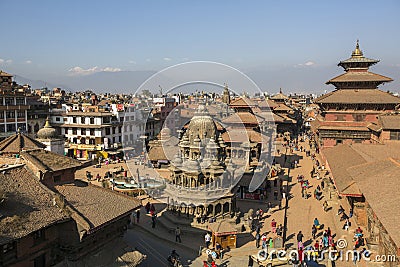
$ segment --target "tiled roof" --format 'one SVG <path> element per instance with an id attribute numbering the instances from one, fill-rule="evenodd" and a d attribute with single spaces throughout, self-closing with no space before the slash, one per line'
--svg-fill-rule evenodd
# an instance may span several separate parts
<path id="1" fill-rule="evenodd" d="M 398 191 L 399 187 L 400 167 L 400 161 L 388 157 L 387 159 L 380 161 L 365 164 L 349 168 L 349 172 L 357 184 L 365 198 L 384 227 L 397 246 L 400 247 L 400 225 L 398 222 L 398 218 L 400 218 L 400 209 L 395 207 L 396 203 L 400 203 L 400 195 Z M 378 179 L 382 177 L 382 181 Z"/>
<path id="2" fill-rule="evenodd" d="M 234 107 L 252 107 L 256 106 L 256 103 L 252 100 L 246 97 L 240 97 L 235 99 L 230 102 L 229 106 Z"/>
<path id="3" fill-rule="evenodd" d="M 56 185 L 55 189 L 65 197 L 66 201 L 86 219 L 90 225 L 91 229 L 102 225 L 141 206 L 140 200 L 120 194 L 111 190 L 98 187 L 92 185 L 88 185 L 82 181 L 76 180 L 75 182 L 70 184 Z"/>
<path id="4" fill-rule="evenodd" d="M 0 152 L 16 154 L 21 152 L 22 150 L 31 149 L 46 148 L 46 145 L 22 133 L 17 133 L 14 135 L 12 135 L 0 142 Z"/>
<path id="5" fill-rule="evenodd" d="M 212 223 L 209 224 L 209 228 L 213 233 L 224 234 L 236 234 L 237 232 L 236 228 L 231 224 L 228 222 L 224 220 L 220 220 L 220 221 Z"/>
<path id="6" fill-rule="evenodd" d="M 360 191 L 356 185 L 354 180 L 352 179 L 347 171 L 348 168 L 354 166 L 361 164 L 366 163 L 366 160 L 349 146 L 347 145 L 338 145 L 334 147 L 325 149 L 323 153 L 327 160 L 337 189 L 340 194 L 361 195 Z"/>
<path id="7" fill-rule="evenodd" d="M 278 93 L 278 94 L 272 96 L 270 99 L 275 100 L 283 100 L 288 99 L 288 96 L 287 96 L 282 93 Z"/>
<path id="8" fill-rule="evenodd" d="M 348 71 L 326 82 L 326 84 L 336 83 L 347 82 L 361 82 L 365 81 L 378 82 L 389 82 L 394 81 L 390 78 L 379 74 L 376 74 L 371 72 L 363 71 L 357 72 L 359 71 Z"/>
<path id="9" fill-rule="evenodd" d="M 238 112 L 236 113 L 235 113 L 222 120 L 223 123 L 230 124 L 260 124 L 258 123 L 264 120 L 262 117 L 258 116 L 257 116 L 249 112 Z"/>
<path id="10" fill-rule="evenodd" d="M 344 63 L 369 63 L 374 64 L 379 62 L 379 60 L 372 59 L 363 57 L 352 57 L 345 60 L 339 62 L 341 63 L 337 64 L 340 66 Z"/>
<path id="11" fill-rule="evenodd" d="M 400 98 L 392 95 L 390 93 L 384 92 L 378 89 L 339 89 L 323 95 L 315 100 L 315 103 L 338 103 L 361 104 L 389 104 L 387 103 L 394 104 L 400 104 Z"/>
<path id="12" fill-rule="evenodd" d="M 76 168 L 81 166 L 81 163 L 79 161 L 66 156 L 60 155 L 46 150 L 40 149 L 35 150 L 23 151 L 21 155 L 23 159 L 29 161 L 36 166 L 41 170 L 56 171 L 71 168 Z"/>
<path id="13" fill-rule="evenodd" d="M 0 191 L 6 192 L 6 200 L 0 204 L 0 214 L 4 217 L 0 217 L 0 244 L 6 243 L 14 239 L 20 238 L 45 227 L 68 218 L 65 214 L 62 213 L 58 207 L 53 205 L 51 193 L 37 179 L 34 175 L 22 165 L 13 167 L 7 169 L 3 169 L 0 173 Z"/>
<path id="14" fill-rule="evenodd" d="M 400 114 L 398 113 L 391 113 L 389 114 L 383 114 L 378 116 L 378 118 L 379 122 L 382 127 L 382 129 L 389 130 L 400 130 Z"/>

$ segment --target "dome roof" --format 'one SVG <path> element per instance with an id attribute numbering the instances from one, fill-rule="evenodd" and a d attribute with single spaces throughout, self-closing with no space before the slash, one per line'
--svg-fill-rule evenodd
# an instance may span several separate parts
<path id="1" fill-rule="evenodd" d="M 197 112 L 195 114 L 190 121 L 187 131 L 188 132 L 189 142 L 191 145 L 194 143 L 195 139 L 199 138 L 202 142 L 205 138 L 209 138 L 214 137 L 215 140 L 216 138 L 217 128 L 215 123 L 211 116 L 209 115 L 207 111 L 203 105 L 199 105 Z"/>
<path id="2" fill-rule="evenodd" d="M 38 139 L 53 139 L 57 137 L 57 134 L 56 129 L 55 129 L 51 126 L 49 122 L 49 118 L 47 118 L 44 127 L 37 132 Z"/>

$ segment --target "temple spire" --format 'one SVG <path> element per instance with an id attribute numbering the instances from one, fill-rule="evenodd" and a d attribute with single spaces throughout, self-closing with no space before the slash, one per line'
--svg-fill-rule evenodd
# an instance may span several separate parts
<path id="1" fill-rule="evenodd" d="M 363 54 L 359 47 L 359 41 L 357 38 L 356 47 L 355 49 L 352 53 L 352 57 L 363 57 Z"/>

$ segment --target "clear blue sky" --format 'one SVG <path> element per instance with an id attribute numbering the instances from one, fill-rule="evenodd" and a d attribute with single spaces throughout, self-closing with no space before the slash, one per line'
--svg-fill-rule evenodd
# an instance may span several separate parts
<path id="1" fill-rule="evenodd" d="M 259 71 L 265 69 L 282 69 L 300 66 L 317 68 L 329 66 L 338 72 L 335 66 L 339 61 L 350 56 L 357 38 L 366 56 L 382 60 L 380 65 L 400 69 L 400 37 L 399 33 L 400 19 L 400 1 L 213 1 L 36 1 L 0 0 L 2 33 L 0 47 L 0 69 L 35 79 L 49 79 L 74 74 L 87 74 L 105 69 L 110 71 L 125 70 L 158 70 L 174 64 L 190 60 L 205 60 L 216 61 L 230 65 L 244 71 Z"/>

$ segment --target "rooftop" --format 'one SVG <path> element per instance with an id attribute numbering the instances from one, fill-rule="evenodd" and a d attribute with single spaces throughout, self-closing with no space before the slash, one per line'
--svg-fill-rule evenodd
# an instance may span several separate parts
<path id="1" fill-rule="evenodd" d="M 19 132 L 15 134 L 8 137 L 2 141 L 0 143 L 0 152 L 7 153 L 16 154 L 21 152 L 22 150 L 33 149 L 45 148 L 46 146 L 42 143 L 22 133 Z"/>
<path id="2" fill-rule="evenodd" d="M 3 217 L 0 217 L 0 244 L 4 244 L 14 239 L 17 239 L 50 225 L 68 218 L 58 207 L 53 205 L 50 193 L 24 165 L 20 165 L 2 169 L 0 176 L 0 191 L 6 192 L 6 200 L 0 204 L 0 212 Z"/>
<path id="3" fill-rule="evenodd" d="M 73 183 L 60 185 L 56 185 L 55 189 L 65 197 L 66 201 L 84 217 L 90 225 L 90 229 L 100 226 L 115 219 L 120 216 L 124 215 L 141 206 L 141 201 L 135 198 L 126 196 L 110 190 L 91 185 L 81 181 L 77 180 Z"/>
<path id="4" fill-rule="evenodd" d="M 37 166 L 40 170 L 47 171 L 55 171 L 72 168 L 76 168 L 81 166 L 81 163 L 77 160 L 45 150 L 41 149 L 25 151 L 21 153 L 22 158 L 28 161 Z"/>
<path id="5" fill-rule="evenodd" d="M 316 99 L 315 98 L 315 103 L 334 103 L 357 104 L 400 104 L 400 98 L 392 95 L 392 94 L 382 91 L 378 89 L 338 89 L 331 92 L 323 95 Z"/>
<path id="6" fill-rule="evenodd" d="M 400 226 L 397 221 L 400 216 L 400 208 L 393 208 L 393 203 L 400 203 L 400 194 L 398 194 L 398 185 L 400 174 L 400 161 L 392 158 L 388 158 L 384 160 L 365 164 L 349 168 L 349 172 L 357 184 L 369 204 L 384 227 L 398 247 L 400 247 Z M 376 186 L 378 182 L 380 186 Z"/>
<path id="7" fill-rule="evenodd" d="M 383 114 L 378 116 L 378 118 L 379 122 L 382 127 L 382 129 L 389 130 L 400 130 L 400 114 L 398 113 L 390 113 L 388 114 Z"/>
<path id="8" fill-rule="evenodd" d="M 326 84 L 330 84 L 348 82 L 390 82 L 394 80 L 390 78 L 379 74 L 378 74 L 367 71 L 348 71 L 326 82 Z"/>

